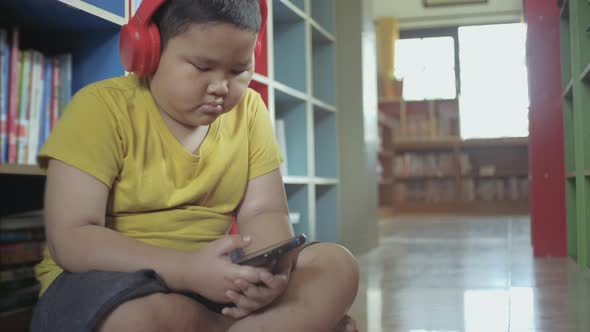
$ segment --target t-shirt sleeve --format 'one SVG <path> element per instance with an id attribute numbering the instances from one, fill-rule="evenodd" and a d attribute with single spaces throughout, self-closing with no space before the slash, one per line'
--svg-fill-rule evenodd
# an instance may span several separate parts
<path id="1" fill-rule="evenodd" d="M 252 117 L 250 118 L 249 133 L 249 180 L 265 174 L 279 168 L 284 159 L 279 148 L 273 131 L 269 113 L 261 97 L 258 93 L 254 93 L 252 105 Z"/>
<path id="2" fill-rule="evenodd" d="M 88 87 L 81 90 L 75 95 L 38 155 L 38 162 L 42 169 L 46 169 L 49 159 L 56 159 L 77 168 L 101 181 L 110 188 L 118 175 L 121 168 L 124 155 L 124 145 L 118 122 L 114 113 L 95 91 Z"/>

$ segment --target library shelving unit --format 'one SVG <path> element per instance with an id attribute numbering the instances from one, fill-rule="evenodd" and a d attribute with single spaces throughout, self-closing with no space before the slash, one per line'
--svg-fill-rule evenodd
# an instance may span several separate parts
<path id="1" fill-rule="evenodd" d="M 300 215 L 293 225 L 296 233 L 306 233 L 311 240 L 339 241 L 339 186 L 336 93 L 335 56 L 336 42 L 333 0 L 269 0 L 269 23 L 265 32 L 263 54 L 257 58 L 255 74 L 251 86 L 261 94 L 268 107 L 274 126 L 279 119 L 284 121 L 286 154 L 288 163 L 287 174 L 283 174 L 290 211 Z M 20 0 L 0 2 L 0 27 L 9 31 L 16 26 L 20 33 L 20 49 L 35 48 L 46 54 L 71 53 L 73 58 L 72 93 L 88 84 L 103 79 L 126 74 L 119 61 L 118 46 L 120 28 L 139 4 L 140 0 Z M 42 208 L 44 178 L 42 170 L 33 165 L 0 164 L 0 216 L 16 212 Z M 3 328 L 11 323 L 10 316 L 20 317 L 31 308 L 0 314 Z"/>
<path id="2" fill-rule="evenodd" d="M 558 1 L 561 11 L 560 28 L 562 72 L 562 77 L 564 90 L 563 99 L 566 182 L 567 233 L 567 247 L 568 255 L 576 261 L 580 267 L 590 267 L 590 223 L 588 219 L 590 212 L 588 201 L 590 194 L 590 155 L 588 148 L 590 141 L 588 134 L 590 127 L 590 118 L 586 110 L 590 104 L 590 3 L 585 0 Z"/>
<path id="3" fill-rule="evenodd" d="M 382 98 L 379 102 L 379 128 L 381 143 L 379 157 L 381 176 L 379 185 L 380 203 L 381 208 L 392 209 L 393 213 L 475 213 L 488 214 L 511 213 L 526 213 L 528 209 L 528 138 L 483 139 L 461 140 L 459 130 L 458 101 L 451 100 L 406 101 L 402 98 Z"/>

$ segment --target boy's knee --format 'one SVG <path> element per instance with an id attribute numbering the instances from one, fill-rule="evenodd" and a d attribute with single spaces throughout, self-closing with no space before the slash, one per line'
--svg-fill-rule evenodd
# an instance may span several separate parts
<path id="1" fill-rule="evenodd" d="M 109 314 L 101 326 L 98 331 L 103 332 L 124 331 L 196 331 L 199 326 L 206 326 L 209 314 L 207 308 L 187 297 L 177 294 L 169 294 L 157 293 L 129 301 L 122 304 Z"/>
<path id="2" fill-rule="evenodd" d="M 344 247 L 340 245 L 332 243 L 320 243 L 307 247 L 301 253 L 300 260 L 307 261 L 308 264 L 312 264 L 322 268 L 331 275 L 335 276 L 334 282 L 342 282 L 345 287 L 350 290 L 355 296 L 358 289 L 359 279 L 359 269 L 357 261 L 351 253 Z"/>

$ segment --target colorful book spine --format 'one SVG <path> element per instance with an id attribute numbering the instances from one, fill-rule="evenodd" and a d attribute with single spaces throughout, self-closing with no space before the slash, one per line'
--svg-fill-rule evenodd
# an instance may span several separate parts
<path id="1" fill-rule="evenodd" d="M 27 144 L 28 149 L 25 163 L 34 165 L 38 148 L 41 125 L 41 118 L 43 97 L 44 75 L 44 57 L 39 51 L 33 51 L 33 69 L 31 77 L 31 91 L 29 109 L 29 128 L 27 134 L 28 143 Z"/>
<path id="2" fill-rule="evenodd" d="M 49 135 L 51 128 L 51 98 L 52 88 L 53 62 L 51 58 L 46 58 L 44 71 L 43 98 L 41 116 L 41 128 L 37 148 L 36 155 L 38 155 L 44 143 L 47 139 Z M 33 163 L 37 161 L 34 159 Z"/>
<path id="3" fill-rule="evenodd" d="M 0 29 L 0 163 L 7 163 L 8 137 L 7 127 L 8 115 L 8 95 L 9 91 L 8 87 L 9 75 L 10 48 L 8 42 L 8 34 L 6 30 Z"/>
<path id="4" fill-rule="evenodd" d="M 43 258 L 44 243 L 42 240 L 37 242 L 27 242 L 12 244 L 0 244 L 0 266 L 6 266 L 20 264 L 30 263 L 39 261 Z"/>
<path id="5" fill-rule="evenodd" d="M 33 52 L 28 50 L 23 52 L 22 51 L 21 64 L 20 97 L 19 110 L 17 124 L 17 164 L 25 164 L 28 153 L 28 134 L 30 114 L 29 111 L 31 101 L 33 62 Z"/>
<path id="6" fill-rule="evenodd" d="M 51 123 L 50 126 L 52 130 L 55 126 L 59 118 L 59 101 L 61 81 L 61 75 L 59 58 L 55 57 L 53 60 L 52 70 L 53 70 L 52 78 L 51 91 L 51 98 L 50 105 L 51 103 L 50 118 Z"/>
<path id="7" fill-rule="evenodd" d="M 72 92 L 72 54 L 63 54 L 59 56 L 60 60 L 61 80 L 60 99 L 59 116 L 61 116 L 71 98 Z"/>
<path id="8" fill-rule="evenodd" d="M 10 62 L 9 99 L 10 97 L 9 106 L 9 110 L 7 120 L 8 146 L 8 163 L 16 163 L 17 141 L 17 123 L 19 103 L 19 89 L 20 85 L 19 78 L 19 65 L 20 61 L 19 50 L 19 31 L 15 29 L 12 35 Z"/>

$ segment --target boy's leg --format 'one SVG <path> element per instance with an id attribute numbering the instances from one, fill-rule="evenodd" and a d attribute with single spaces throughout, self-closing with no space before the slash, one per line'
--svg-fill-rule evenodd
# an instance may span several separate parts
<path id="1" fill-rule="evenodd" d="M 327 243 L 319 243 L 303 249 L 298 257 L 297 268 L 293 272 L 286 292 L 273 306 L 259 313 L 255 313 L 233 324 L 228 331 L 232 332 L 239 331 L 288 331 L 331 332 L 349 309 L 357 294 L 359 277 L 357 263 L 351 254 L 341 246 Z"/>
<path id="2" fill-rule="evenodd" d="M 98 330 L 100 332 L 107 332 L 124 331 L 128 332 L 137 331 L 147 332 L 152 331 L 200 331 L 223 332 L 227 330 L 233 321 L 208 309 L 203 305 L 186 296 L 173 293 L 156 293 L 126 302 L 119 306 L 107 317 Z"/>

